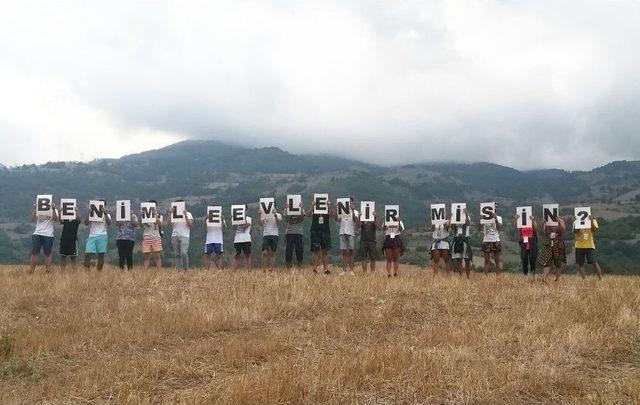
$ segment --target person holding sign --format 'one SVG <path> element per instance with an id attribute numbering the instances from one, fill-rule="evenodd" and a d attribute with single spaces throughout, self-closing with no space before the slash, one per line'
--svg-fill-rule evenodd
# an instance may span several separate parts
<path id="1" fill-rule="evenodd" d="M 555 281 L 559 280 L 563 263 L 566 264 L 565 244 L 563 238 L 566 227 L 565 226 L 565 221 L 559 217 L 557 219 L 557 225 L 551 225 L 545 221 L 543 221 L 542 225 L 545 241 L 543 248 L 540 254 L 540 261 L 543 268 L 543 281 L 548 284 L 548 275 L 550 271 L 550 265 L 553 264 L 555 268 Z"/>
<path id="2" fill-rule="evenodd" d="M 81 222 L 81 217 L 77 207 L 73 207 L 75 214 L 75 219 L 63 219 L 60 215 L 60 222 L 63 227 L 60 242 L 60 247 L 59 251 L 60 255 L 60 263 L 62 271 L 66 269 L 67 259 L 70 261 L 72 269 L 76 269 L 77 247 L 77 237 L 79 226 Z"/>
<path id="3" fill-rule="evenodd" d="M 602 271 L 596 256 L 596 249 L 594 241 L 594 234 L 599 228 L 597 220 L 589 215 L 588 219 L 589 219 L 592 225 L 588 228 L 574 228 L 575 242 L 575 258 L 578 270 L 583 280 L 586 278 L 585 263 L 586 258 L 587 263 L 592 265 L 595 272 L 599 279 L 603 279 Z"/>
<path id="4" fill-rule="evenodd" d="M 451 258 L 453 259 L 456 269 L 462 278 L 463 266 L 464 261 L 464 269 L 468 280 L 469 279 L 472 259 L 472 250 L 470 242 L 470 229 L 471 219 L 466 208 L 461 209 L 465 219 L 463 224 L 451 224 L 451 229 L 454 235 L 451 250 Z"/>
<path id="5" fill-rule="evenodd" d="M 388 278 L 392 275 L 391 270 L 393 266 L 393 276 L 398 276 L 399 272 L 399 259 L 403 252 L 403 243 L 400 235 L 405 229 L 403 222 L 400 219 L 399 214 L 397 217 L 397 221 L 391 222 L 386 221 L 384 226 L 385 238 L 383 243 L 383 247 L 387 261 L 386 263 L 386 267 Z"/>
<path id="6" fill-rule="evenodd" d="M 54 222 L 58 221 L 58 212 L 55 205 L 52 201 L 51 196 L 47 198 L 39 198 L 37 203 L 33 205 L 32 216 L 32 221 L 36 222 L 35 228 L 32 237 L 32 246 L 30 262 L 30 273 L 34 272 L 36 267 L 39 263 L 40 256 L 40 252 L 44 252 L 45 272 L 48 273 L 51 271 L 52 263 L 52 248 L 54 240 Z"/>
<path id="7" fill-rule="evenodd" d="M 117 234 L 116 243 L 119 260 L 119 267 L 122 271 L 126 265 L 128 271 L 132 270 L 133 264 L 133 251 L 135 243 L 135 234 L 138 223 L 138 219 L 136 215 L 132 213 L 129 214 L 130 220 L 116 221 Z"/>
<path id="8" fill-rule="evenodd" d="M 190 230 L 193 225 L 194 220 L 192 214 L 186 210 L 185 201 L 181 199 L 174 202 L 168 214 L 168 222 L 172 227 L 172 234 L 171 238 L 174 258 L 174 267 L 183 271 L 187 271 L 189 267 L 189 261 L 188 252 L 190 237 Z"/>
<path id="9" fill-rule="evenodd" d="M 485 275 L 488 275 L 489 271 L 491 256 L 493 253 L 496 269 L 496 274 L 500 276 L 501 268 L 500 255 L 501 251 L 500 234 L 501 227 L 503 222 L 502 217 L 497 215 L 498 204 L 496 203 L 491 204 L 487 203 L 481 205 L 481 211 L 480 220 L 482 225 L 483 235 L 484 272 Z"/>
<path id="10" fill-rule="evenodd" d="M 525 226 L 518 227 L 522 218 L 520 213 L 515 215 L 515 222 L 519 232 L 520 238 L 519 236 L 520 255 L 522 266 L 523 275 L 527 276 L 530 270 L 532 276 L 535 276 L 535 271 L 538 254 L 537 224 L 533 215 L 529 215 L 529 221 L 526 222 Z"/>
<path id="11" fill-rule="evenodd" d="M 263 231 L 263 234 L 261 250 L 261 267 L 265 270 L 268 264 L 269 273 L 273 271 L 275 266 L 277 248 L 279 237 L 279 230 L 278 226 L 283 216 L 277 212 L 275 202 L 273 202 L 273 205 L 269 207 L 272 211 L 268 213 L 264 213 L 262 205 L 258 210 L 259 223 Z"/>
<path id="12" fill-rule="evenodd" d="M 234 243 L 235 253 L 233 267 L 233 271 L 238 270 L 241 254 L 244 254 L 247 270 L 251 270 L 252 266 L 251 247 L 251 232 L 252 218 L 246 214 L 247 210 L 246 204 L 244 207 L 244 223 L 237 225 L 232 225 L 235 232 Z"/>
<path id="13" fill-rule="evenodd" d="M 300 200 L 299 206 L 294 215 L 291 215 L 289 203 L 285 208 L 285 220 L 286 224 L 285 239 L 285 261 L 287 268 L 291 268 L 293 257 L 293 253 L 295 252 L 297 267 L 301 267 L 303 260 L 303 250 L 304 245 L 303 238 L 303 225 L 306 214 L 302 203 Z"/>
<path id="14" fill-rule="evenodd" d="M 444 261 L 445 275 L 450 276 L 450 244 L 449 239 L 450 225 L 450 219 L 446 218 L 446 211 L 443 203 L 440 211 L 434 209 L 435 203 L 431 210 L 431 220 L 432 222 L 431 229 L 433 241 L 430 248 L 431 257 L 433 262 L 432 271 L 434 276 L 438 273 L 439 269 L 440 258 Z M 441 215 L 442 216 L 437 217 L 439 211 Z"/>
<path id="15" fill-rule="evenodd" d="M 330 220 L 333 213 L 333 208 L 326 194 L 319 194 L 314 196 L 308 215 L 312 217 L 310 237 L 312 257 L 312 263 L 313 273 L 317 273 L 318 257 L 320 251 L 322 256 L 322 262 L 324 270 L 324 274 L 329 275 L 328 262 L 328 252 L 331 247 Z"/>
<path id="16" fill-rule="evenodd" d="M 355 236 L 355 222 L 357 221 L 358 213 L 353 207 L 354 203 L 353 198 L 349 196 L 349 199 L 339 199 L 334 215 L 335 221 L 340 223 L 339 230 L 340 249 L 342 254 L 342 267 L 343 271 L 340 275 L 354 275 L 354 258 Z"/>
<path id="17" fill-rule="evenodd" d="M 89 210 L 85 219 L 85 225 L 89 227 L 89 234 L 86 242 L 84 260 L 84 269 L 89 270 L 91 266 L 92 257 L 97 255 L 97 270 L 101 271 L 104 265 L 104 256 L 107 252 L 108 240 L 107 228 L 111 223 L 111 217 L 106 210 L 106 200 L 98 200 L 89 204 Z"/>
<path id="18" fill-rule="evenodd" d="M 206 269 L 210 270 L 212 253 L 216 255 L 215 262 L 216 267 L 219 271 L 224 269 L 223 230 L 227 228 L 226 222 L 220 206 L 214 206 L 212 211 L 205 215 L 204 221 L 204 225 L 206 233 L 205 250 L 205 259 Z"/>
<path id="19" fill-rule="evenodd" d="M 366 273 L 368 263 L 372 273 L 376 272 L 375 271 L 377 256 L 377 242 L 376 234 L 378 226 L 375 211 L 371 211 L 371 215 L 374 219 L 371 221 L 363 221 L 360 215 L 358 218 L 358 222 L 360 229 L 360 251 L 362 256 L 361 263 L 363 273 Z M 364 215 L 362 211 L 361 215 Z"/>
<path id="20" fill-rule="evenodd" d="M 143 230 L 142 249 L 144 259 L 143 260 L 144 269 L 147 270 L 150 264 L 151 258 L 155 258 L 156 270 L 162 270 L 162 254 L 163 250 L 162 241 L 162 229 L 164 218 L 157 213 L 157 201 L 151 200 L 142 206 L 140 214 L 140 219 Z"/>

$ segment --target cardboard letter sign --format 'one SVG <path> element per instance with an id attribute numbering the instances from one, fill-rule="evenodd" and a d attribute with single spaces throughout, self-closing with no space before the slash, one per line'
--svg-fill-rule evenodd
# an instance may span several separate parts
<path id="1" fill-rule="evenodd" d="M 543 204 L 543 219 L 548 225 L 553 226 L 557 226 L 558 224 L 559 204 Z"/>
<path id="2" fill-rule="evenodd" d="M 525 206 L 516 208 L 516 213 L 519 217 L 516 224 L 518 229 L 532 227 L 532 222 L 530 218 L 532 215 L 532 206 Z"/>
<path id="3" fill-rule="evenodd" d="M 103 212 L 100 211 L 101 208 L 105 206 L 105 202 L 98 200 L 90 200 L 89 207 L 89 220 L 92 222 L 104 222 L 104 217 Z"/>
<path id="4" fill-rule="evenodd" d="M 339 198 L 338 197 L 336 206 L 337 212 L 337 214 L 340 219 L 345 218 L 351 217 L 351 213 L 350 198 Z"/>
<path id="5" fill-rule="evenodd" d="M 385 219 L 384 224 L 387 226 L 399 226 L 399 205 L 385 205 Z"/>
<path id="6" fill-rule="evenodd" d="M 141 222 L 144 224 L 152 224 L 156 222 L 156 218 L 157 214 L 156 209 L 156 203 L 150 202 L 141 202 Z"/>
<path id="7" fill-rule="evenodd" d="M 76 210 L 77 204 L 76 199 L 61 199 L 60 204 L 60 219 L 65 220 L 71 221 L 76 219 Z"/>
<path id="8" fill-rule="evenodd" d="M 170 211 L 171 215 L 171 223 L 185 223 L 186 221 L 184 212 L 186 209 L 186 204 L 183 200 L 178 202 L 172 202 Z"/>
<path id="9" fill-rule="evenodd" d="M 329 199 L 329 198 L 328 194 L 324 193 L 326 194 L 314 194 L 314 199 L 315 205 L 314 210 L 314 214 L 325 215 L 329 213 L 328 203 Z"/>
<path id="10" fill-rule="evenodd" d="M 116 203 L 116 222 L 126 222 L 131 221 L 131 204 L 130 200 L 118 200 Z"/>
<path id="11" fill-rule="evenodd" d="M 53 216 L 52 199 L 52 195 L 37 195 L 36 206 L 36 215 L 41 216 Z"/>
<path id="12" fill-rule="evenodd" d="M 232 205 L 231 208 L 231 213 L 232 225 L 243 225 L 245 224 L 245 220 L 246 214 L 245 205 Z"/>
<path id="13" fill-rule="evenodd" d="M 287 195 L 287 214 L 291 216 L 297 216 L 301 215 L 302 211 L 300 207 L 301 203 L 301 195 Z"/>
<path id="14" fill-rule="evenodd" d="M 490 202 L 486 203 L 480 203 L 480 224 L 492 224 L 495 222 L 495 218 L 493 216 L 495 212 L 495 202 Z"/>
<path id="15" fill-rule="evenodd" d="M 589 218 L 591 215 L 591 207 L 576 207 L 574 210 L 575 214 L 574 229 L 586 229 L 591 228 L 591 221 Z"/>
<path id="16" fill-rule="evenodd" d="M 207 227 L 222 227 L 222 206 L 207 206 Z"/>
<path id="17" fill-rule="evenodd" d="M 446 204 L 431 204 L 430 215 L 431 220 L 431 224 L 438 227 L 445 224 L 446 220 Z"/>
<path id="18" fill-rule="evenodd" d="M 466 208 L 466 203 L 453 203 L 451 206 L 451 223 L 458 225 L 464 225 L 466 222 L 466 216 L 464 212 Z"/>
<path id="19" fill-rule="evenodd" d="M 375 206 L 375 202 L 373 201 L 362 201 L 361 204 L 360 218 L 361 222 L 373 222 L 374 220 Z"/>

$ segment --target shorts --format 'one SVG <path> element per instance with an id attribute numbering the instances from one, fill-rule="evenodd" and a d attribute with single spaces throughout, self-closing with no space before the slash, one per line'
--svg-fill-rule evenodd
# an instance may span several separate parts
<path id="1" fill-rule="evenodd" d="M 77 245 L 76 240 L 69 240 L 61 239 L 60 242 L 60 247 L 59 252 L 61 256 L 77 256 Z"/>
<path id="2" fill-rule="evenodd" d="M 100 236 L 95 236 L 87 238 L 85 249 L 85 254 L 103 254 L 107 253 L 107 246 L 108 240 L 107 235 L 98 235 Z"/>
<path id="3" fill-rule="evenodd" d="M 578 265 L 582 266 L 585 262 L 585 257 L 588 264 L 594 264 L 597 260 L 595 249 L 591 248 L 575 248 L 575 260 Z"/>
<path id="4" fill-rule="evenodd" d="M 311 252 L 316 252 L 320 250 L 331 250 L 331 237 L 329 231 L 312 231 L 310 236 L 311 248 Z"/>
<path id="5" fill-rule="evenodd" d="M 363 259 L 368 259 L 373 261 L 377 260 L 377 245 L 375 241 L 361 241 L 360 244 L 360 248 L 361 254 Z"/>
<path id="6" fill-rule="evenodd" d="M 501 252 L 501 246 L 500 242 L 484 242 L 482 248 L 483 253 L 487 254 L 492 253 L 496 254 Z"/>
<path id="7" fill-rule="evenodd" d="M 40 252 L 42 250 L 46 256 L 50 255 L 51 253 L 54 240 L 54 236 L 48 237 L 50 236 L 37 235 L 33 234 L 32 237 L 32 254 L 37 256 Z"/>
<path id="8" fill-rule="evenodd" d="M 234 243 L 234 247 L 236 252 L 236 256 L 240 256 L 242 252 L 246 256 L 250 256 L 251 254 L 251 242 L 240 242 L 238 243 Z"/>
<path id="9" fill-rule="evenodd" d="M 564 263 L 566 263 L 566 255 L 564 247 L 564 243 L 556 243 L 552 245 L 547 242 L 542 249 L 540 256 L 540 262 L 543 267 L 549 267 L 553 263 L 557 267 L 561 266 Z"/>
<path id="10" fill-rule="evenodd" d="M 339 235 L 340 250 L 353 251 L 355 247 L 355 237 L 352 235 L 344 234 Z"/>
<path id="11" fill-rule="evenodd" d="M 160 238 L 153 237 L 151 238 L 143 238 L 142 243 L 142 252 L 144 253 L 161 252 L 163 251 L 162 243 L 162 239 Z"/>
<path id="12" fill-rule="evenodd" d="M 223 253 L 223 243 L 207 243 L 209 244 L 205 244 L 205 254 L 210 255 L 214 252 L 217 256 Z"/>
<path id="13" fill-rule="evenodd" d="M 275 235 L 266 235 L 268 236 L 263 236 L 262 242 L 261 251 L 267 251 L 274 252 L 274 254 L 277 250 L 278 242 L 279 237 Z"/>
<path id="14" fill-rule="evenodd" d="M 387 235 L 383 243 L 383 248 L 386 249 L 399 249 L 397 248 L 403 249 L 403 244 L 402 240 L 399 235 L 398 237 L 397 235 L 393 238 L 392 239 L 390 235 Z"/>
<path id="15" fill-rule="evenodd" d="M 446 240 L 437 240 L 432 243 L 430 251 L 437 250 L 448 250 L 450 249 L 450 245 L 448 241 Z"/>

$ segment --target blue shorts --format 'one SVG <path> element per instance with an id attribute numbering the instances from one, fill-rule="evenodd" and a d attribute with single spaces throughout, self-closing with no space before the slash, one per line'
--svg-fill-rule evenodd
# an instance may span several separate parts
<path id="1" fill-rule="evenodd" d="M 107 253 L 107 245 L 108 239 L 106 235 L 96 236 L 87 238 L 85 250 L 85 254 L 102 254 Z"/>
<path id="2" fill-rule="evenodd" d="M 213 253 L 217 255 L 219 255 L 223 253 L 223 244 L 221 243 L 208 243 L 210 244 L 205 244 L 205 254 L 209 255 Z"/>
<path id="3" fill-rule="evenodd" d="M 32 255 L 38 255 L 42 249 L 45 255 L 47 256 L 51 254 L 53 242 L 54 242 L 54 237 L 50 237 L 41 235 L 37 235 L 33 234 L 32 237 Z"/>

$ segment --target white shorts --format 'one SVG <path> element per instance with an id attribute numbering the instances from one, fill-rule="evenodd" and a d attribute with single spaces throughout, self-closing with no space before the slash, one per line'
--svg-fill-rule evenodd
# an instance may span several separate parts
<path id="1" fill-rule="evenodd" d="M 444 240 L 440 240 L 442 241 L 435 241 L 432 243 L 431 250 L 448 250 L 450 249 L 450 245 L 448 241 Z"/>

